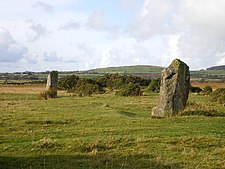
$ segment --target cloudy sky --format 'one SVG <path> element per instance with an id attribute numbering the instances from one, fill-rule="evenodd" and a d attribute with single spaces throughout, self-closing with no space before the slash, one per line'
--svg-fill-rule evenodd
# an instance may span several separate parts
<path id="1" fill-rule="evenodd" d="M 94 68 L 125 65 L 153 65 L 166 66 L 175 58 L 179 58 L 187 63 L 191 69 L 202 69 L 212 66 L 225 64 L 225 0 L 39 0 L 9 0 L 0 2 L 0 72 L 29 71 L 64 70 L 82 70 Z"/>

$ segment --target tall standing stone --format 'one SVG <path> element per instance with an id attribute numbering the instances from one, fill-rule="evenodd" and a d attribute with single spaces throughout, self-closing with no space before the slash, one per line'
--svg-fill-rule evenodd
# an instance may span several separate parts
<path id="1" fill-rule="evenodd" d="M 159 100 L 157 105 L 152 111 L 152 116 L 155 117 L 168 117 L 178 115 L 178 113 L 183 111 L 186 105 L 186 102 L 188 98 L 190 83 L 190 75 L 189 68 L 185 63 L 178 59 L 175 59 L 169 66 L 162 71 L 161 79 L 160 92 Z"/>
<path id="2" fill-rule="evenodd" d="M 57 96 L 57 89 L 58 77 L 58 73 L 57 71 L 53 71 L 49 73 L 47 80 L 46 88 L 46 92 L 48 97 L 53 98 Z"/>

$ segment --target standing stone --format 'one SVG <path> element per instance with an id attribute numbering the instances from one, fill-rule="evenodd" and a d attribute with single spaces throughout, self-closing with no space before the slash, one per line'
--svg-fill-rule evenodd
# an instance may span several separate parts
<path id="1" fill-rule="evenodd" d="M 53 98 L 57 96 L 57 89 L 58 77 L 58 73 L 57 71 L 53 71 L 49 73 L 47 80 L 46 89 L 46 93 L 48 97 Z"/>
<path id="2" fill-rule="evenodd" d="M 178 59 L 175 59 L 170 65 L 169 67 L 165 68 L 162 72 L 161 78 L 160 93 L 159 100 L 157 105 L 152 111 L 152 116 L 155 117 L 168 117 L 178 115 L 178 113 L 183 111 L 186 105 L 186 102 L 188 98 L 190 83 L 190 75 L 189 68 L 185 63 Z"/>

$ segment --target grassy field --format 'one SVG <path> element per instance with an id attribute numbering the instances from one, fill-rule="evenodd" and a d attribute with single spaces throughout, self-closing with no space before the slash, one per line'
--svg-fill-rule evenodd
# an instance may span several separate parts
<path id="1" fill-rule="evenodd" d="M 119 97 L 112 94 L 102 95 L 97 95 L 90 97 L 74 97 L 60 91 L 58 99 L 40 100 L 38 96 L 40 91 L 44 90 L 44 86 L 28 86 L 23 88 L 11 86 L 5 90 L 0 87 L 0 169 L 17 168 L 25 169 L 28 168 L 51 168 L 55 169 L 60 168 L 125 168 L 160 168 L 164 169 L 195 168 L 225 168 L 225 108 L 223 105 L 211 102 L 208 96 L 190 94 L 187 108 L 182 116 L 171 118 L 155 119 L 150 117 L 151 110 L 157 102 L 158 94 L 151 94 L 147 96 L 137 97 Z"/>
<path id="2" fill-rule="evenodd" d="M 46 86 L 45 84 L 41 84 L 40 86 L 40 84 L 36 85 L 37 84 L 28 85 L 28 84 L 26 85 L 0 85 L 0 91 L 1 95 L 3 93 L 12 93 L 27 94 L 38 94 L 43 91 L 45 90 L 45 86 Z"/>

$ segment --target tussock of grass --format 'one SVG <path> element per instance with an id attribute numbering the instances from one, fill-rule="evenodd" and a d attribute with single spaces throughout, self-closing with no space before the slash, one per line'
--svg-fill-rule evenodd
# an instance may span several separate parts
<path id="1" fill-rule="evenodd" d="M 42 138 L 44 139 L 39 139 L 41 140 L 37 141 L 32 142 L 32 146 L 37 149 L 55 149 L 53 148 L 57 149 L 62 146 L 58 143 L 56 142 L 58 141 L 50 138 Z M 32 150 L 34 150 L 33 148 Z"/>
<path id="2" fill-rule="evenodd" d="M 212 94 L 211 92 L 211 100 L 215 102 L 220 102 L 218 103 L 224 104 L 225 102 L 225 88 L 220 88 L 216 89 Z"/>
<path id="3" fill-rule="evenodd" d="M 26 124 L 31 125 L 58 125 L 56 124 L 63 125 L 68 124 L 72 122 L 71 120 L 63 120 L 59 121 L 47 120 L 32 120 L 30 121 L 25 121 Z"/>
<path id="4" fill-rule="evenodd" d="M 89 143 L 79 141 L 75 141 L 71 149 L 72 149 L 72 151 L 84 153 L 88 153 L 92 155 L 94 155 L 104 153 L 108 151 L 113 150 L 119 149 L 119 148 L 123 142 L 123 140 L 121 139 L 115 139 L 111 140 L 97 140 L 93 142 L 89 142 Z"/>
<path id="5" fill-rule="evenodd" d="M 192 98 L 190 98 L 187 104 L 187 109 L 183 112 L 179 114 L 182 116 L 201 116 L 218 117 L 225 117 L 225 112 L 223 110 L 219 109 L 218 109 L 217 105 L 214 105 L 214 106 L 211 104 L 209 96 L 195 96 L 200 98 L 202 98 L 197 101 L 192 100 Z M 206 100 L 200 100 L 203 98 L 209 98 Z M 220 107 L 222 107 L 221 105 Z"/>

